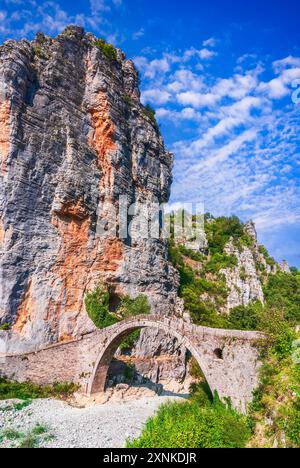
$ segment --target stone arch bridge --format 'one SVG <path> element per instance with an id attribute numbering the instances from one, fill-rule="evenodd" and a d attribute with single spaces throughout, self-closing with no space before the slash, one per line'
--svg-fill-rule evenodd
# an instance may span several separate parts
<path id="1" fill-rule="evenodd" d="M 152 315 L 131 317 L 104 329 L 95 331 L 85 335 L 76 340 L 49 346 L 43 349 L 28 353 L 15 355 L 11 354 L 2 355 L 0 359 L 0 374 L 19 381 L 30 380 L 39 384 L 49 384 L 59 381 L 72 381 L 79 384 L 84 393 L 89 395 L 104 391 L 109 367 L 112 359 L 121 342 L 134 331 L 148 327 L 157 328 L 178 339 L 179 343 L 186 347 L 198 362 L 212 391 L 217 391 L 221 399 L 230 398 L 235 407 L 244 410 L 247 403 L 251 400 L 253 390 L 258 386 L 259 352 L 259 343 L 263 335 L 256 332 L 250 332 L 215 329 L 189 324 L 178 318 Z"/>

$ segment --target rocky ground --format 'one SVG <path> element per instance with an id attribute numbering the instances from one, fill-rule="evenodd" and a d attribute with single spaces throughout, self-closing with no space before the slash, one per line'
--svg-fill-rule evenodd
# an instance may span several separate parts
<path id="1" fill-rule="evenodd" d="M 125 446 L 126 440 L 139 436 L 146 420 L 154 414 L 160 405 L 171 399 L 184 399 L 183 395 L 177 396 L 164 393 L 159 396 L 149 392 L 137 392 L 131 391 L 127 394 L 126 387 L 120 389 L 104 404 L 93 401 L 85 401 L 85 407 L 78 407 L 84 403 L 79 400 L 69 403 L 52 399 L 43 400 L 39 399 L 25 404 L 11 400 L 0 402 L 0 448 L 10 448 L 23 446 L 27 448 L 31 446 L 49 448 L 121 448 Z"/>

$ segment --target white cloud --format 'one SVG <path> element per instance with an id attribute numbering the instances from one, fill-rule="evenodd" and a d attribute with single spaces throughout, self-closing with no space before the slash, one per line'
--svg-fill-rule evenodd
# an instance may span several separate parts
<path id="1" fill-rule="evenodd" d="M 210 50 L 206 48 L 204 48 L 200 50 L 199 53 L 200 58 L 204 60 L 207 60 L 217 55 L 218 54 L 214 51 Z"/>
<path id="2" fill-rule="evenodd" d="M 137 40 L 144 36 L 145 32 L 145 30 L 146 29 L 142 28 L 132 34 L 132 38 L 133 40 Z"/>
<path id="3" fill-rule="evenodd" d="M 284 97 L 288 94 L 289 94 L 289 89 L 288 89 L 280 78 L 275 78 L 268 82 L 262 82 L 259 86 L 259 90 L 260 90 L 267 93 L 270 98 L 275 99 L 280 99 Z"/>
<path id="4" fill-rule="evenodd" d="M 281 99 L 291 93 L 290 88 L 294 80 L 300 78 L 300 58 L 289 56 L 284 59 L 278 60 L 273 63 L 273 67 L 275 72 L 278 76 L 268 82 L 264 82 L 260 83 L 259 90 L 265 93 L 272 99 Z"/>
<path id="5" fill-rule="evenodd" d="M 160 119 L 172 121 L 174 125 L 179 125 L 184 121 L 192 121 L 196 122 L 201 120 L 201 115 L 194 109 L 190 107 L 186 107 L 179 111 L 172 110 L 164 108 L 158 108 L 156 112 L 156 117 Z"/>
<path id="6" fill-rule="evenodd" d="M 276 73 L 278 73 L 278 74 L 283 70 L 290 66 L 293 68 L 297 68 L 300 67 L 300 58 L 298 57 L 289 56 L 285 58 L 280 60 L 278 60 L 273 62 L 273 67 Z"/>
<path id="7" fill-rule="evenodd" d="M 154 79 L 157 74 L 165 73 L 169 71 L 170 71 L 170 64 L 167 58 L 157 59 L 156 59 L 149 61 L 146 57 L 140 56 L 136 57 L 135 57 L 134 61 L 137 67 L 141 69 L 142 69 L 143 72 L 146 78 L 150 79 Z"/>
<path id="8" fill-rule="evenodd" d="M 97 14 L 97 13 L 110 10 L 110 5 L 108 5 L 106 0 L 90 0 L 90 3 L 92 14 Z"/>
<path id="9" fill-rule="evenodd" d="M 208 39 L 204 41 L 203 41 L 202 45 L 204 45 L 202 46 L 206 48 L 208 47 L 212 47 L 212 48 L 216 46 L 217 42 L 217 39 L 213 37 L 212 37 Z"/>
<path id="10" fill-rule="evenodd" d="M 185 105 L 190 105 L 196 108 L 198 108 L 210 106 L 215 105 L 219 98 L 216 94 L 211 93 L 203 94 L 192 91 L 185 91 L 187 92 L 180 93 L 177 95 L 177 99 L 180 104 Z"/>
<path id="11" fill-rule="evenodd" d="M 64 10 L 58 2 L 52 1 L 46 1 L 38 2 L 34 0 L 6 0 L 6 3 L 10 3 L 15 9 L 8 17 L 7 13 L 0 18 L 0 34 L 5 37 L 10 37 L 18 39 L 30 36 L 41 30 L 47 34 L 56 34 L 62 31 L 68 24 L 77 24 L 88 29 L 96 30 L 98 35 L 108 38 L 114 38 L 115 43 L 117 34 L 112 23 L 109 22 L 105 17 L 111 10 L 113 6 L 118 7 L 123 3 L 119 0 L 90 0 L 90 13 L 79 13 L 75 15 L 71 15 Z"/>
<path id="12" fill-rule="evenodd" d="M 90 0 L 90 6 L 92 14 L 96 14 L 104 12 L 110 11 L 112 5 L 118 7 L 122 4 L 122 0 Z"/>
<path id="13" fill-rule="evenodd" d="M 144 91 L 142 95 L 143 99 L 143 102 L 148 103 L 146 102 L 151 102 L 156 104 L 157 105 L 165 104 L 166 103 L 170 100 L 171 96 L 171 94 L 163 90 L 157 89 L 150 89 L 145 91 Z"/>

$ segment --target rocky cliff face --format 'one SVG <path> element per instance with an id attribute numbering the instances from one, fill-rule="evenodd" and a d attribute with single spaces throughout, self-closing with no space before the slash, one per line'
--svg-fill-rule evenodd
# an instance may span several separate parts
<path id="1" fill-rule="evenodd" d="M 149 204 L 153 201 L 167 202 L 170 190 L 172 163 L 172 155 L 166 151 L 156 123 L 148 116 L 140 102 L 137 73 L 133 64 L 120 50 L 116 51 L 116 59 L 109 58 L 97 44 L 95 37 L 76 27 L 69 27 L 54 39 L 38 34 L 34 41 L 8 41 L 0 47 L 0 147 L 0 321 L 11 324 L 7 349 L 12 352 L 31 350 L 55 342 L 64 341 L 92 330 L 94 326 L 86 314 L 84 303 L 85 292 L 100 280 L 111 284 L 117 294 L 128 293 L 132 295 L 145 292 L 155 313 L 170 314 L 174 312 L 176 297 L 176 273 L 167 260 L 166 245 L 158 239 L 121 239 L 108 231 L 105 235 L 97 236 L 97 227 L 111 215 L 111 205 L 118 211 L 118 197 L 127 195 L 129 203 L 138 202 Z M 142 339 L 153 340 L 149 334 Z"/>
<path id="2" fill-rule="evenodd" d="M 226 246 L 224 250 L 227 255 L 234 255 L 237 259 L 237 266 L 233 268 L 220 270 L 222 274 L 224 274 L 226 283 L 228 290 L 228 296 L 225 311 L 228 312 L 232 309 L 241 305 L 246 306 L 255 301 L 264 302 L 264 297 L 261 279 L 258 271 L 257 270 L 257 259 L 266 263 L 262 255 L 260 254 L 257 239 L 257 235 L 254 223 L 250 222 L 245 225 L 245 231 L 251 238 L 253 243 L 251 248 L 244 246 L 237 248 L 231 240 Z"/>

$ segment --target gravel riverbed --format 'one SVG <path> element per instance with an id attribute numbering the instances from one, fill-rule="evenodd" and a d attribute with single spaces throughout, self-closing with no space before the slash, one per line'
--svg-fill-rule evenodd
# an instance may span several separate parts
<path id="1" fill-rule="evenodd" d="M 38 447 L 57 448 L 120 448 L 124 447 L 127 439 L 131 439 L 139 436 L 145 423 L 149 417 L 153 416 L 161 404 L 165 403 L 169 400 L 182 400 L 182 397 L 154 396 L 128 401 L 112 402 L 80 408 L 74 407 L 63 401 L 51 399 L 41 400 L 43 399 L 34 400 L 27 406 L 21 409 L 11 400 L 0 402 L 0 448 L 17 447 L 21 443 L 10 436 L 10 440 L 2 435 L 12 430 L 25 435 L 30 433 L 38 424 L 48 430 L 39 437 Z"/>

